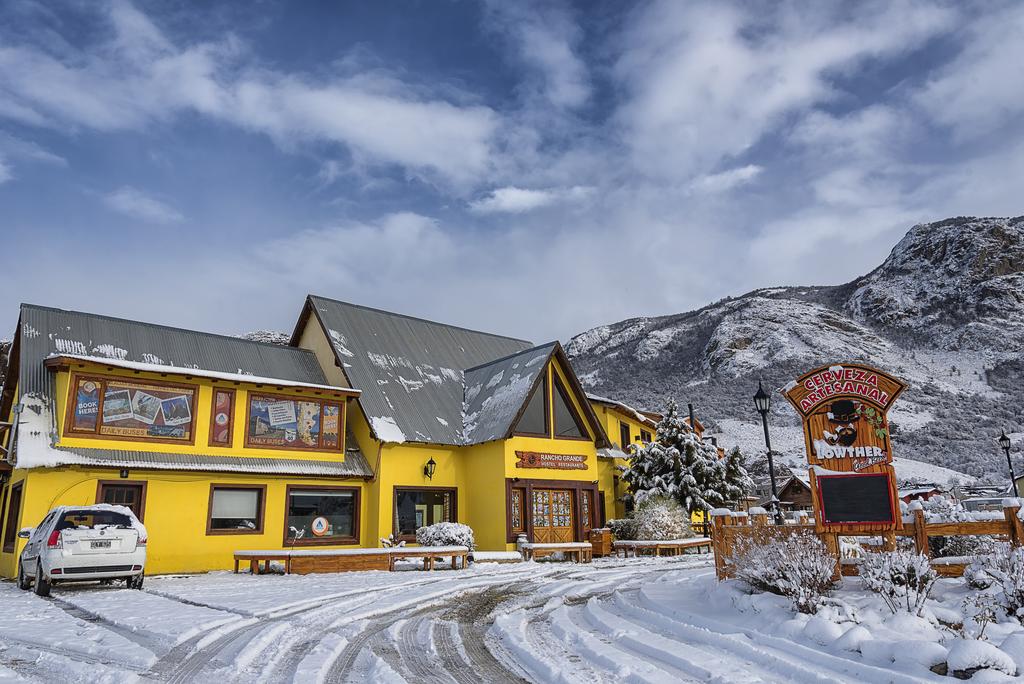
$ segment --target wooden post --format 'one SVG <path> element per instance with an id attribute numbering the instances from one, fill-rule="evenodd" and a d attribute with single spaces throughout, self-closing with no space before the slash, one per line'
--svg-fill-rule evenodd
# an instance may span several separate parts
<path id="1" fill-rule="evenodd" d="M 716 576 L 719 581 L 726 580 L 726 565 L 727 549 L 725 537 L 725 527 L 729 520 L 729 516 L 723 515 L 711 515 L 711 523 L 713 531 L 712 540 L 715 562 Z"/>
<path id="2" fill-rule="evenodd" d="M 919 554 L 923 554 L 927 557 L 931 557 L 925 518 L 923 508 L 917 508 L 913 511 L 914 523 L 914 531 L 915 549 Z"/>
<path id="3" fill-rule="evenodd" d="M 894 531 L 886 531 L 882 533 L 883 549 L 885 551 L 894 551 L 896 548 L 896 537 Z"/>
<path id="4" fill-rule="evenodd" d="M 839 581 L 841 578 L 841 554 L 838 533 L 831 533 L 827 532 L 821 534 L 822 541 L 825 543 L 826 547 L 835 560 L 834 572 L 832 577 L 833 581 Z"/>
<path id="5" fill-rule="evenodd" d="M 768 517 L 767 513 L 751 515 L 753 526 L 759 528 L 766 527 L 768 523 Z"/>
<path id="6" fill-rule="evenodd" d="M 1018 516 L 1020 509 L 1019 500 L 1016 505 L 1003 507 L 1003 512 L 1008 525 L 1010 541 L 1013 546 L 1019 546 L 1024 545 L 1024 526 Z"/>

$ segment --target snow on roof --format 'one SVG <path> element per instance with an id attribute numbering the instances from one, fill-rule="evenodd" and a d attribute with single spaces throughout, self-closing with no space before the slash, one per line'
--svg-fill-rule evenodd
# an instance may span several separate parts
<path id="1" fill-rule="evenodd" d="M 519 353 L 533 346 L 526 341 L 485 333 L 310 295 L 297 327 L 297 333 L 306 320 L 322 327 L 349 382 L 363 391 L 358 401 L 365 416 L 390 418 L 399 432 L 389 432 L 394 438 L 399 433 L 409 441 L 454 445 L 463 444 L 463 407 L 469 383 L 464 383 L 463 375 L 469 369 Z"/>
<path id="2" fill-rule="evenodd" d="M 595 394 L 587 393 L 587 398 L 593 402 L 609 405 L 617 408 L 626 415 L 633 417 L 643 424 L 655 426 L 657 423 L 642 412 L 634 408 L 623 402 Z"/>
<path id="3" fill-rule="evenodd" d="M 545 366 L 544 362 L 551 356 L 556 343 L 551 343 L 466 371 L 465 376 L 466 389 L 463 410 L 463 442 L 468 445 L 504 438 Z"/>
<path id="4" fill-rule="evenodd" d="M 64 360 L 84 362 L 143 372 L 181 374 L 228 381 L 322 390 L 340 392 L 355 396 L 361 391 L 345 387 L 294 381 L 285 379 L 260 376 L 242 372 L 232 373 L 188 367 L 181 367 L 168 364 L 146 363 L 95 356 L 71 354 L 51 354 L 47 359 L 48 364 L 54 360 Z"/>
<path id="5" fill-rule="evenodd" d="M 381 441 L 400 444 L 407 441 L 406 437 L 393 418 L 389 416 L 376 416 L 370 418 L 370 424 L 374 432 Z"/>

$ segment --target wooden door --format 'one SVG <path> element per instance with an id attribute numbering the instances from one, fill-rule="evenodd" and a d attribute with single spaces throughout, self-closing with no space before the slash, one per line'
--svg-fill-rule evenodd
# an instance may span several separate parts
<path id="1" fill-rule="evenodd" d="M 574 541 L 575 518 L 572 503 L 573 491 L 567 490 L 535 489 L 533 493 L 533 523 L 534 543 L 562 543 Z"/>
<path id="2" fill-rule="evenodd" d="M 589 539 L 589 533 L 594 525 L 596 512 L 595 508 L 594 491 L 585 489 L 580 491 L 581 495 L 581 505 L 582 507 L 580 515 L 582 526 L 583 540 Z"/>

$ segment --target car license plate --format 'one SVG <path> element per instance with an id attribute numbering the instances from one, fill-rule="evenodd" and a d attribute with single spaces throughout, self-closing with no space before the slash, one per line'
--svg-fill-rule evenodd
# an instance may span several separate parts
<path id="1" fill-rule="evenodd" d="M 95 541 L 91 542 L 91 549 L 107 548 L 111 548 L 111 543 L 110 539 L 105 541 Z"/>

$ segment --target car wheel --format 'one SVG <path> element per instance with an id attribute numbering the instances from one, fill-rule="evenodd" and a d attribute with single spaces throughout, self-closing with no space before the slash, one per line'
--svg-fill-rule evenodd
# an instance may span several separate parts
<path id="1" fill-rule="evenodd" d="M 128 578 L 127 583 L 127 587 L 130 589 L 141 590 L 143 587 L 144 575 L 140 574 L 140 575 Z"/>
<path id="2" fill-rule="evenodd" d="M 23 563 L 20 558 L 18 562 L 17 579 L 17 585 L 20 590 L 29 590 L 31 587 L 31 580 L 25 573 Z"/>
<path id="3" fill-rule="evenodd" d="M 34 589 L 36 594 L 41 597 L 46 597 L 50 595 L 51 583 L 46 579 L 40 562 L 37 562 L 37 566 L 35 580 Z"/>

